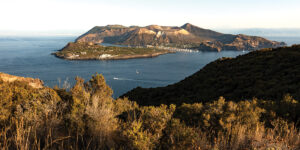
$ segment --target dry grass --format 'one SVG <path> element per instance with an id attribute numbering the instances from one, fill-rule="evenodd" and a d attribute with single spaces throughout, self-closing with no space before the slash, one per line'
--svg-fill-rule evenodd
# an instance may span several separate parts
<path id="1" fill-rule="evenodd" d="M 257 100 L 250 101 L 232 102 L 228 102 L 223 98 L 210 103 L 198 104 L 185 104 L 178 107 L 174 105 L 148 106 L 141 107 L 134 102 L 124 99 L 113 100 L 111 90 L 106 84 L 102 76 L 97 75 L 93 77 L 89 83 L 84 83 L 83 80 L 78 78 L 75 86 L 69 91 L 62 89 L 56 89 L 55 94 L 51 93 L 48 89 L 44 89 L 49 92 L 40 92 L 35 93 L 31 88 L 17 89 L 27 98 L 33 97 L 33 99 L 27 100 L 21 97 L 13 101 L 5 100 L 7 94 L 2 93 L 2 100 L 1 107 L 6 109 L 7 102 L 13 103 L 10 110 L 12 113 L 6 110 L 7 116 L 0 119 L 0 150 L 7 150 L 14 149 L 23 150 L 58 149 L 68 149 L 72 150 L 87 149 L 192 149 L 210 150 L 215 149 L 223 150 L 258 149 L 287 149 L 298 150 L 300 147 L 300 132 L 292 120 L 278 116 L 272 121 L 266 117 L 263 122 L 260 114 L 269 112 L 259 107 Z M 270 121 L 271 126 L 266 126 L 265 121 Z M 32 95 L 41 95 L 35 97 L 42 98 L 38 100 Z M 295 106 L 294 99 L 290 104 Z M 292 115 L 298 111 L 291 111 Z M 17 93 L 14 91 L 13 95 Z"/>

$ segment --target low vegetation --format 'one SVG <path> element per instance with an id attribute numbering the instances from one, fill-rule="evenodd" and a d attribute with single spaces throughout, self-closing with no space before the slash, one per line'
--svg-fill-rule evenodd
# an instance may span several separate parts
<path id="1" fill-rule="evenodd" d="M 56 87 L 52 89 L 45 87 L 37 89 L 21 81 L 5 82 L 0 79 L 0 149 L 56 149 L 134 149 L 138 150 L 157 149 L 233 149 L 300 149 L 300 144 L 299 119 L 300 106 L 298 100 L 287 94 L 278 101 L 256 99 L 235 101 L 226 100 L 222 97 L 203 103 L 197 103 L 176 105 L 142 106 L 125 98 L 114 100 L 111 96 L 113 92 L 106 83 L 102 75 L 96 74 L 87 82 L 80 78 L 76 78 L 77 83 L 70 89 Z"/>
<path id="2" fill-rule="evenodd" d="M 75 42 L 77 43 L 70 42 L 61 50 L 55 53 L 54 54 L 58 57 L 66 59 L 78 60 L 95 59 L 105 59 L 126 59 L 131 58 L 150 57 L 154 57 L 163 54 L 170 53 L 170 51 L 151 48 L 143 48 L 125 47 L 103 46 L 97 44 L 81 42 Z"/>

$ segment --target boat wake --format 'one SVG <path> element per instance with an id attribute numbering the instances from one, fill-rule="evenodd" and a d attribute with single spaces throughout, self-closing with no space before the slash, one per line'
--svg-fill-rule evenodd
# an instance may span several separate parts
<path id="1" fill-rule="evenodd" d="M 120 80 L 133 81 L 143 81 L 141 80 L 137 80 L 124 78 L 113 77 L 114 80 Z"/>
<path id="2" fill-rule="evenodd" d="M 125 81 L 134 81 L 138 82 L 153 83 L 163 84 L 167 84 L 170 82 L 166 81 L 162 81 L 150 80 L 143 80 L 133 79 L 123 78 L 113 77 L 114 80 Z"/>

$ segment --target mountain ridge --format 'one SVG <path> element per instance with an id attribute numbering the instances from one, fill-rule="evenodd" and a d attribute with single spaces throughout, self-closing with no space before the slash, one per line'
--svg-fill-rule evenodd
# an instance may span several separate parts
<path id="1" fill-rule="evenodd" d="M 159 46 L 176 47 L 185 48 L 191 48 L 201 50 L 219 51 L 224 50 L 255 50 L 263 48 L 274 48 L 283 46 L 287 45 L 283 42 L 270 41 L 264 38 L 255 36 L 251 36 L 240 34 L 235 35 L 231 34 L 225 34 L 211 30 L 198 27 L 189 23 L 187 23 L 179 27 L 175 26 L 168 26 L 150 25 L 143 27 L 136 26 L 132 26 L 128 27 L 119 25 L 95 26 L 90 30 L 76 39 L 76 42 L 82 42 L 105 43 L 135 46 L 148 46 L 146 45 Z"/>

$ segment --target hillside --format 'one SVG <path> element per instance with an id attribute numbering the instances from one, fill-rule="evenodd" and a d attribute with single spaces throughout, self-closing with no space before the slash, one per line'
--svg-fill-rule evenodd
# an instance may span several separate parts
<path id="1" fill-rule="evenodd" d="M 96 74 L 87 82 L 77 76 L 75 85 L 69 90 L 57 87 L 53 88 L 43 87 L 38 89 L 29 85 L 35 79 L 11 76 L 0 76 L 0 149 L 22 149 L 26 150 L 51 149 L 108 149 L 149 150 L 202 149 L 207 150 L 216 149 L 229 150 L 252 149 L 299 149 L 300 145 L 299 118 L 300 105 L 298 100 L 288 95 L 279 101 L 274 103 L 268 100 L 241 100 L 237 102 L 228 101 L 221 97 L 206 103 L 185 104 L 181 105 L 139 106 L 133 101 L 126 99 L 115 99 L 111 97 L 113 92 L 106 83 L 102 75 Z M 6 80 L 17 78 L 23 80 Z"/>
<path id="2" fill-rule="evenodd" d="M 295 46 L 272 49 L 265 49 L 254 51 L 236 58 L 223 58 L 215 61 L 207 65 L 199 71 L 179 82 L 165 87 L 153 88 L 136 88 L 122 96 L 128 97 L 132 100 L 137 101 L 138 104 L 143 105 L 178 104 L 210 101 L 216 99 L 220 96 L 223 96 L 227 99 L 237 101 L 241 99 L 251 99 L 254 97 L 262 99 L 280 100 L 285 94 L 290 93 L 295 99 L 300 99 L 300 49 L 300 45 L 293 45 Z"/>
<path id="3" fill-rule="evenodd" d="M 282 42 L 277 42 L 268 40 L 260 37 L 243 35 L 241 34 L 236 35 L 228 34 L 224 34 L 207 29 L 204 29 L 188 23 L 180 27 L 166 26 L 151 25 L 143 27 L 133 26 L 127 27 L 120 25 L 96 26 L 86 33 L 77 38 L 75 42 L 83 42 L 104 43 L 119 44 L 123 45 L 140 46 L 148 46 L 146 45 L 159 46 L 175 47 L 184 48 L 191 48 L 201 50 L 219 51 L 224 50 L 256 50 L 262 48 L 272 48 L 276 47 L 285 46 L 286 44 Z"/>

